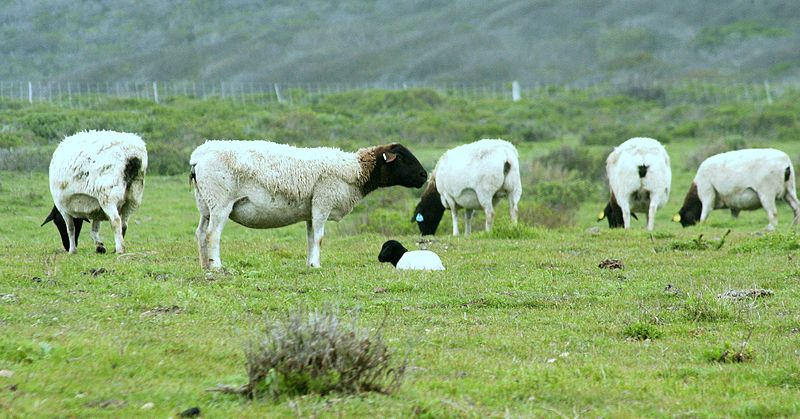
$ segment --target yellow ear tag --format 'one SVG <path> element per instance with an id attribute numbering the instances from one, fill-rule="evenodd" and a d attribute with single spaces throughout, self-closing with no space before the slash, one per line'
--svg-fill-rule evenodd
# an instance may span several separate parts
<path id="1" fill-rule="evenodd" d="M 675 222 L 680 222 L 681 220 L 681 218 L 679 214 L 675 214 L 672 218 L 672 221 Z"/>
<path id="2" fill-rule="evenodd" d="M 605 218 L 605 213 L 602 211 L 598 214 L 597 219 L 599 221 Z"/>

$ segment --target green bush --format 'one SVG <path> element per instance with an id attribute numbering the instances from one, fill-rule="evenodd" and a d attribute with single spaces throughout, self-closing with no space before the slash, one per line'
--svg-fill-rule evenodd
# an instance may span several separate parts
<path id="1" fill-rule="evenodd" d="M 628 338 L 636 340 L 653 340 L 662 336 L 662 333 L 656 325 L 648 322 L 637 322 L 626 325 L 623 331 L 623 335 Z"/>

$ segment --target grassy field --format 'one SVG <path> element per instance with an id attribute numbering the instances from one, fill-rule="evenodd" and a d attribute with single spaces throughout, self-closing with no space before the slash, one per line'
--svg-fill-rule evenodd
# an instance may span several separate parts
<path id="1" fill-rule="evenodd" d="M 400 273 L 377 261 L 377 253 L 388 235 L 415 249 L 419 238 L 408 221 L 419 191 L 378 190 L 340 223 L 330 223 L 322 250 L 322 269 L 305 268 L 304 225 L 258 232 L 229 222 L 222 237 L 222 259 L 230 273 L 207 276 L 199 269 L 193 235 L 197 214 L 186 176 L 148 176 L 143 205 L 135 215 L 127 236 L 128 255 L 96 255 L 86 230 L 76 256 L 64 253 L 53 225 L 39 226 L 52 205 L 45 173 L 0 172 L 0 371 L 0 412 L 7 417 L 171 416 L 196 405 L 205 417 L 325 416 L 462 416 L 466 417 L 661 416 L 796 416 L 800 411 L 800 240 L 790 226 L 791 210 L 781 203 L 779 231 L 762 235 L 767 216 L 760 209 L 735 219 L 719 210 L 702 226 L 684 229 L 669 220 L 678 209 L 693 173 L 685 168 L 686 155 L 702 144 L 690 140 L 668 143 L 675 173 L 670 204 L 658 213 L 654 235 L 646 234 L 642 218 L 631 231 L 611 231 L 594 221 L 606 192 L 596 192 L 575 211 L 574 224 L 550 230 L 532 224 L 530 212 L 520 228 L 509 227 L 506 204 L 501 205 L 495 231 L 466 238 L 448 236 L 449 222 L 425 245 L 439 254 L 448 270 L 440 273 Z M 375 328 L 387 314 L 384 335 L 400 357 L 407 356 L 410 365 L 404 383 L 395 394 L 331 395 L 256 400 L 205 391 L 219 384 L 246 383 L 243 348 L 266 317 L 282 316 L 291 307 L 337 304 L 344 313 L 357 309 L 364 324 Z M 733 300 L 717 297 L 724 291 L 769 288 L 774 296 Z M 526 162 L 559 146 L 553 142 L 521 146 L 521 159 Z M 444 146 L 411 148 L 429 168 Z M 623 270 L 599 269 L 598 264 L 606 258 L 621 259 Z M 770 144 L 798 156 L 800 144 Z M 107 244 L 112 241 L 108 223 L 100 230 Z M 533 206 L 533 198 L 526 189 L 521 206 Z M 717 241 L 731 228 L 723 244 Z"/>

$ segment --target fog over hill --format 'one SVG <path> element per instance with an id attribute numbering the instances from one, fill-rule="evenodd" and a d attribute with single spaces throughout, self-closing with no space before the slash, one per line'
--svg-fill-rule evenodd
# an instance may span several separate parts
<path id="1" fill-rule="evenodd" d="M 587 84 L 606 81 L 694 78 L 751 81 L 762 79 L 800 81 L 800 1 L 596 0 L 505 0 L 328 1 L 315 0 L 263 1 L 245 0 L 201 1 L 193 0 L 47 0 L 39 1 L 7 1 L 0 4 L 1 80 L 225 80 L 234 81 L 395 83 L 400 82 L 477 82 L 519 80 L 524 82 Z"/>

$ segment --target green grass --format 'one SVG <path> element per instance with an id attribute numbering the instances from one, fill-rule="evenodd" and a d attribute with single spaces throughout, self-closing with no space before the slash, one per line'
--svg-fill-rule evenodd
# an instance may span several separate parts
<path id="1" fill-rule="evenodd" d="M 714 211 L 706 224 L 685 230 L 671 220 L 692 177 L 682 163 L 697 142 L 679 141 L 666 144 L 673 159 L 674 180 L 671 202 L 657 214 L 656 234 L 647 235 L 642 218 L 631 231 L 611 231 L 595 220 L 603 199 L 593 194 L 576 210 L 574 225 L 549 230 L 537 225 L 509 226 L 506 203 L 498 208 L 497 227 L 492 233 L 478 232 L 471 238 L 449 236 L 449 216 L 428 246 L 439 254 L 448 270 L 440 273 L 397 272 L 376 260 L 381 244 L 390 236 L 415 249 L 417 238 L 409 221 L 418 191 L 377 190 L 340 223 L 330 223 L 323 246 L 321 270 L 306 269 L 304 227 L 300 224 L 280 229 L 253 231 L 229 222 L 222 237 L 222 259 L 230 273 L 206 277 L 199 268 L 193 236 L 197 214 L 185 176 L 148 176 L 143 203 L 127 232 L 128 255 L 94 255 L 87 230 L 75 255 L 65 255 L 53 225 L 39 226 L 51 205 L 45 174 L 0 173 L 0 369 L 14 372 L 11 377 L 0 376 L 0 413 L 12 417 L 170 416 L 196 405 L 206 417 L 324 416 L 652 416 L 794 416 L 800 414 L 797 346 L 800 341 L 800 262 L 788 207 L 779 205 L 780 226 L 775 234 L 759 235 L 767 221 L 763 211 L 743 212 L 737 220 L 724 211 Z M 377 327 L 388 313 L 383 333 L 389 345 L 410 362 L 405 381 L 396 394 L 306 396 L 256 400 L 205 391 L 219 384 L 241 385 L 247 382 L 244 351 L 247 341 L 266 316 L 283 316 L 287 309 L 300 306 L 315 308 L 334 303 L 344 311 L 359 309 L 362 325 Z M 728 289 L 769 288 L 775 295 L 755 300 L 720 301 L 715 297 Z M 719 362 L 713 359 L 727 348 L 739 349 L 748 337 L 747 362 Z M 529 160 L 554 148 L 552 143 L 520 146 L 521 159 Z M 608 271 L 596 267 L 605 258 L 622 259 L 626 269 Z M 416 153 L 434 160 L 443 147 L 416 146 Z M 690 243 L 700 235 L 712 245 L 703 249 L 672 243 Z M 770 144 L 797 156 L 800 144 Z M 534 206 L 539 201 L 528 193 L 520 206 Z M 106 223 L 101 232 L 107 244 L 112 239 Z M 476 230 L 482 230 L 482 216 L 475 215 Z M 731 228 L 721 249 L 714 245 Z M 664 292 L 668 283 L 681 292 Z M 599 235 L 586 229 L 599 225 Z"/>

